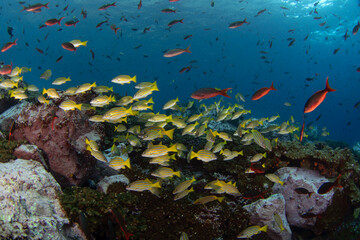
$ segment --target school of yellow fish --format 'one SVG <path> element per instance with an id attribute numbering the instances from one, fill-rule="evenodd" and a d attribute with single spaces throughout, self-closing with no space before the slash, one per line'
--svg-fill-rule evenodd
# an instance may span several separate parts
<path id="1" fill-rule="evenodd" d="M 147 143 L 147 149 L 142 153 L 142 157 L 149 159 L 149 164 L 156 164 L 160 166 L 157 170 L 151 173 L 152 179 L 147 178 L 134 181 L 127 186 L 127 190 L 140 192 L 148 190 L 159 197 L 162 181 L 176 177 L 186 179 L 179 171 L 175 171 L 170 167 L 172 162 L 179 158 L 195 159 L 205 162 L 224 160 L 229 161 L 243 155 L 242 151 L 233 151 L 227 148 L 227 142 L 235 141 L 243 145 L 257 144 L 264 151 L 248 157 L 248 162 L 258 162 L 267 157 L 267 152 L 271 152 L 273 147 L 277 145 L 277 138 L 271 140 L 264 137 L 264 133 L 275 132 L 281 135 L 294 133 L 300 129 L 294 125 L 295 121 L 291 118 L 292 125 L 287 121 L 280 124 L 273 123 L 281 116 L 277 115 L 260 119 L 243 118 L 252 112 L 239 103 L 245 102 L 245 98 L 239 93 L 236 94 L 237 103 L 226 107 L 222 104 L 222 99 L 210 105 L 201 104 L 198 109 L 198 113 L 187 117 L 184 112 L 193 107 L 194 102 L 190 101 L 186 105 L 178 105 L 179 98 L 170 100 L 163 106 L 163 110 L 172 110 L 174 114 L 168 115 L 152 112 L 154 102 L 152 98 L 144 100 L 155 91 L 159 91 L 156 82 L 140 82 L 134 87 L 139 90 L 132 96 L 127 96 L 117 99 L 112 95 L 113 87 L 103 86 L 98 86 L 94 83 L 88 83 L 75 87 L 71 87 L 64 91 L 59 91 L 54 88 L 44 89 L 38 97 L 39 104 L 52 104 L 51 99 L 63 99 L 58 107 L 66 111 L 81 111 L 102 108 L 108 105 L 112 106 L 105 114 L 101 115 L 94 114 L 88 121 L 100 124 L 106 122 L 114 124 L 114 130 L 118 135 L 114 140 L 114 144 L 111 150 L 113 157 L 109 161 L 94 140 L 86 139 L 87 149 L 93 157 L 100 161 L 106 162 L 111 167 L 117 170 L 131 167 L 130 158 L 124 159 L 116 143 L 119 142 L 126 143 L 126 148 L 122 152 L 130 153 L 134 147 L 141 147 L 143 143 Z M 7 89 L 10 96 L 16 99 L 23 100 L 28 98 L 28 93 L 41 91 L 34 85 L 23 84 L 27 87 L 22 88 L 18 87 L 19 82 L 24 80 L 22 74 L 32 69 L 15 67 L 7 79 L 1 78 L 0 88 Z M 215 194 L 228 194 L 234 196 L 242 195 L 236 187 L 236 182 L 227 182 L 216 179 L 206 184 L 205 188 Z M 183 135 L 190 135 L 196 138 L 205 138 L 207 142 L 197 153 L 183 144 L 174 142 L 174 130 Z M 238 129 L 233 133 L 219 132 L 207 127 L 212 122 L 220 122 L 239 119 L 241 116 L 244 120 L 239 121 Z M 182 199 L 195 190 L 191 186 L 196 180 L 194 176 L 190 179 L 184 180 L 174 188 L 173 192 L 175 201 Z M 77 103 L 69 99 L 70 96 L 81 94 L 92 90 L 97 96 L 88 103 Z M 267 226 L 251 226 L 240 233 L 238 238 L 248 238 L 263 231 L 267 231 Z M 137 82 L 136 76 L 120 75 L 110 81 L 114 83 L 123 85 Z M 192 204 L 206 204 L 216 200 L 221 202 L 225 199 L 216 195 L 209 195 L 198 198 Z M 58 77 L 53 81 L 52 85 L 60 85 L 72 80 L 68 77 Z M 279 177 L 273 174 L 264 175 L 271 181 L 275 183 L 283 184 Z M 153 140 L 166 138 L 173 142 L 169 147 L 161 143 L 155 144 Z M 50 79 L 52 74 L 50 68 L 39 77 L 43 79 Z M 128 126 L 127 122 L 128 118 L 135 118 L 139 125 Z M 282 229 L 281 219 L 278 215 L 273 217 Z M 252 170 L 248 169 L 245 173 L 256 173 Z M 182 239 L 187 239 L 187 235 L 183 232 Z"/>

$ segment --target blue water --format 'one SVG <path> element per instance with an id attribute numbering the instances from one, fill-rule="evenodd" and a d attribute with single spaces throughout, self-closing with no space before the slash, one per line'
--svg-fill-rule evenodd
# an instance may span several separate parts
<path id="1" fill-rule="evenodd" d="M 298 124 L 302 124 L 302 113 L 305 101 L 316 91 L 324 89 L 326 76 L 329 76 L 330 86 L 338 90 L 328 94 L 323 103 L 314 111 L 307 115 L 307 123 L 313 121 L 321 114 L 321 119 L 314 124 L 321 128 L 325 126 L 330 133 L 329 139 L 345 141 L 351 144 L 359 139 L 359 110 L 353 107 L 359 100 L 359 74 L 356 70 L 359 66 L 359 45 L 360 33 L 354 36 L 351 31 L 359 19 L 360 2 L 354 0 L 286 1 L 274 0 L 270 1 L 256 0 L 249 1 L 215 0 L 212 8 L 209 0 L 200 0 L 194 1 L 182 0 L 173 3 L 166 1 L 143 1 L 141 10 L 137 9 L 138 1 L 117 1 L 116 6 L 100 12 L 97 8 L 109 2 L 92 0 L 62 1 L 51 1 L 48 9 L 43 8 L 41 13 L 21 12 L 22 7 L 17 1 L 3 0 L 0 5 L 1 28 L 0 43 L 4 44 L 19 37 L 18 45 L 0 55 L 0 60 L 19 66 L 32 67 L 32 72 L 24 74 L 24 80 L 41 88 L 53 87 L 50 83 L 57 77 L 71 77 L 72 81 L 58 87 L 63 89 L 84 83 L 96 81 L 97 85 L 114 86 L 114 90 L 122 95 L 135 93 L 134 84 L 122 86 L 110 83 L 111 78 L 121 74 L 137 75 L 138 82 L 158 80 L 159 92 L 154 92 L 155 111 L 159 111 L 165 102 L 178 96 L 181 102 L 187 102 L 192 92 L 201 87 L 234 88 L 230 94 L 232 99 L 225 99 L 226 103 L 235 103 L 235 94 L 240 91 L 246 98 L 245 108 L 252 110 L 252 117 L 266 117 L 279 113 L 282 121 L 288 120 L 292 114 Z M 88 47 L 79 47 L 75 53 L 64 50 L 60 44 L 75 39 L 88 40 Z M 252 102 L 249 98 L 258 88 L 271 86 L 272 80 L 277 91 L 273 91 L 258 101 Z M 190 44 L 192 52 L 171 58 L 162 57 L 165 50 L 178 47 L 185 48 Z M 64 17 L 61 27 L 57 25 L 39 29 L 39 25 L 44 24 L 47 19 Z M 250 23 L 235 29 L 229 29 L 228 24 L 245 19 Z M 53 77 L 47 81 L 38 78 L 47 69 L 52 69 Z M 77 17 L 80 21 L 74 28 L 62 25 L 73 17 Z M 197 61 L 188 73 L 179 73 L 180 69 L 189 65 L 192 60 Z M 184 18 L 183 23 L 176 24 L 169 30 L 167 25 L 171 20 Z M 116 35 L 110 28 L 111 23 L 121 28 L 122 36 Z M 175 8 L 177 13 L 161 13 L 163 8 Z M 109 22 L 98 29 L 94 26 L 109 17 Z M 12 40 L 6 31 L 8 26 L 14 27 Z M 84 20 L 80 13 L 83 8 L 89 16 Z M 290 47 L 288 38 L 296 39 L 294 45 Z M 345 41 L 343 36 L 348 28 L 349 38 Z M 36 51 L 35 46 L 46 52 L 42 55 Z M 59 56 L 64 56 L 60 63 L 54 63 Z M 145 27 L 151 27 L 150 32 L 142 33 Z M 95 60 L 92 60 L 90 50 L 95 51 Z M 35 1 L 25 1 L 26 5 L 39 3 Z M 256 17 L 257 12 L 266 8 L 265 12 Z M 184 40 L 185 35 L 194 35 L 191 39 Z M 210 104 L 219 98 L 203 101 Z M 127 22 L 119 20 L 122 16 L 126 16 Z M 284 106 L 284 102 L 292 103 L 291 107 Z M 306 81 L 307 76 L 315 79 L 312 81 Z M 333 50 L 339 48 L 339 52 L 334 55 Z M 317 21 L 313 17 L 323 17 Z M 69 4 L 67 11 L 62 10 Z M 323 27 L 318 25 L 326 21 Z M 272 40 L 272 49 L 268 46 Z M 141 44 L 140 49 L 133 48 Z M 313 13 L 316 7 L 318 14 Z M 264 55 L 268 59 L 260 59 Z M 259 53 L 266 50 L 267 54 Z"/>

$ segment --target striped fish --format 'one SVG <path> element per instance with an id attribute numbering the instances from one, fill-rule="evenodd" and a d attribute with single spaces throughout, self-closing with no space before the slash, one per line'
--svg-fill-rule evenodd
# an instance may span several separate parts
<path id="1" fill-rule="evenodd" d="M 154 183 L 147 178 L 144 180 L 137 180 L 129 184 L 126 188 L 127 190 L 141 192 L 146 190 L 150 190 L 153 188 L 161 188 L 160 182 L 154 182 Z"/>
<path id="2" fill-rule="evenodd" d="M 189 193 L 194 191 L 193 186 L 191 189 L 187 189 L 181 192 L 177 193 L 174 197 L 174 199 L 175 201 L 183 198 L 187 196 Z"/>
<path id="3" fill-rule="evenodd" d="M 148 149 L 145 150 L 142 155 L 144 157 L 157 157 L 165 155 L 169 152 L 178 152 L 176 144 L 172 145 L 174 146 L 168 147 L 166 146 L 161 144 L 157 145 L 151 145 L 153 144 L 149 145 Z"/>
<path id="4" fill-rule="evenodd" d="M 180 237 L 180 240 L 189 240 L 189 239 L 188 235 L 184 232 L 183 231 Z"/>
<path id="5" fill-rule="evenodd" d="M 184 191 L 189 187 L 190 187 L 192 183 L 196 181 L 195 177 L 193 176 L 191 180 L 187 180 L 181 183 L 174 189 L 173 194 L 177 194 Z"/>
<path id="6" fill-rule="evenodd" d="M 116 170 L 123 169 L 125 168 L 125 166 L 129 168 L 129 169 L 131 168 L 130 163 L 130 159 L 129 157 L 126 161 L 122 158 L 118 156 L 114 157 L 114 158 L 110 160 L 109 165 L 111 167 Z"/>
<path id="7" fill-rule="evenodd" d="M 253 129 L 251 132 L 252 133 L 254 142 L 261 147 L 265 149 L 268 149 L 266 148 L 265 139 L 262 134 L 258 131 Z"/>
<path id="8" fill-rule="evenodd" d="M 199 150 L 196 154 L 194 151 L 191 151 L 190 155 L 190 159 L 196 158 L 195 157 L 204 162 L 209 162 L 217 159 L 216 155 L 210 151 L 205 149 L 201 149 L 203 150 Z"/>
<path id="9" fill-rule="evenodd" d="M 110 120 L 114 121 L 119 119 L 130 115 L 134 115 L 135 114 L 132 110 L 132 107 L 131 107 L 128 109 L 127 109 L 123 107 L 114 107 L 116 108 L 112 108 L 106 112 L 103 116 L 103 119 L 106 120 Z"/>
<path id="10" fill-rule="evenodd" d="M 151 175 L 156 177 L 163 178 L 172 178 L 174 175 L 180 177 L 180 171 L 175 172 L 174 170 L 173 172 L 173 169 L 166 167 L 160 167 L 160 168 L 154 171 Z"/>
<path id="11" fill-rule="evenodd" d="M 254 235 L 258 234 L 262 231 L 266 232 L 267 230 L 267 225 L 266 225 L 262 227 L 258 226 L 251 226 L 242 231 L 237 237 L 238 238 L 250 238 Z"/>

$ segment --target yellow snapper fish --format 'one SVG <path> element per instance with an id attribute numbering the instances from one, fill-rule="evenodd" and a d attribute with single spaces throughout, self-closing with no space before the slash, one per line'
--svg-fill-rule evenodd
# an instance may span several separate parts
<path id="1" fill-rule="evenodd" d="M 103 115 L 93 115 L 95 116 L 91 116 L 89 119 L 89 121 L 99 123 L 99 122 L 103 122 L 107 121 L 103 118 Z"/>
<path id="2" fill-rule="evenodd" d="M 169 109 L 173 108 L 176 104 L 178 102 L 179 102 L 178 96 L 177 98 L 169 101 L 163 106 L 163 110 Z"/>
<path id="3" fill-rule="evenodd" d="M 76 108 L 80 110 L 81 112 L 81 108 L 82 104 L 75 104 L 77 103 L 71 100 L 66 100 L 62 102 L 59 107 L 65 111 L 74 110 Z"/>
<path id="4" fill-rule="evenodd" d="M 93 91 L 99 94 L 101 93 L 105 93 L 110 91 L 113 92 L 113 87 L 102 86 L 98 86 L 96 87 L 92 90 L 95 90 Z"/>
<path id="5" fill-rule="evenodd" d="M 216 155 L 212 152 L 208 150 L 204 149 L 200 150 L 197 153 L 193 151 L 191 151 L 190 155 L 190 159 L 196 158 L 204 162 L 209 162 L 217 159 Z"/>
<path id="6" fill-rule="evenodd" d="M 132 82 L 136 83 L 136 75 L 133 77 L 128 76 L 130 75 L 121 75 L 117 76 L 111 80 L 111 82 L 120 84 L 122 85 Z"/>
<path id="7" fill-rule="evenodd" d="M 93 88 L 96 87 L 96 83 L 95 82 L 91 84 L 90 83 L 86 83 L 81 85 L 76 89 L 75 94 L 78 94 L 83 93 L 87 91 L 89 91 Z"/>
<path id="8" fill-rule="evenodd" d="M 149 88 L 144 88 L 140 89 L 134 94 L 133 98 L 134 100 L 139 99 L 145 98 L 151 94 L 152 94 L 153 91 L 159 91 L 158 87 L 156 86 L 158 85 L 155 85 Z"/>
<path id="9" fill-rule="evenodd" d="M 195 200 L 193 204 L 202 204 L 206 205 L 204 204 L 217 200 L 220 202 L 222 202 L 224 198 L 225 197 L 218 197 L 215 195 L 210 195 L 212 196 L 207 196 L 199 198 L 200 199 Z"/>
<path id="10" fill-rule="evenodd" d="M 67 89 L 66 89 L 64 93 L 64 95 L 71 96 L 73 96 L 77 94 L 75 93 L 77 89 L 76 87 L 71 87 Z"/>
<path id="11" fill-rule="evenodd" d="M 164 155 L 152 158 L 151 159 L 149 163 L 152 164 L 157 164 L 163 166 L 167 166 L 171 165 L 169 163 L 170 160 L 176 160 L 175 155 L 175 154 L 170 155 L 166 154 L 167 155 Z"/>
<path id="12" fill-rule="evenodd" d="M 168 115 L 162 114 L 156 113 L 158 114 L 156 114 L 147 120 L 150 122 L 162 122 L 167 121 L 171 122 L 172 120 L 172 115 L 166 116 Z"/>
<path id="13" fill-rule="evenodd" d="M 191 133 L 199 123 L 197 122 L 193 123 L 195 124 L 190 124 L 185 127 L 182 132 L 182 136 L 186 135 L 190 135 Z"/>
<path id="14" fill-rule="evenodd" d="M 142 153 L 142 156 L 145 157 L 152 157 L 150 158 L 162 156 L 167 154 L 170 152 L 178 152 L 176 144 L 175 144 L 170 147 L 165 146 L 160 143 L 161 144 L 157 145 L 149 144 L 148 148 Z"/>
<path id="15" fill-rule="evenodd" d="M 261 160 L 262 158 L 266 158 L 266 151 L 265 153 L 261 154 L 263 153 L 259 153 L 255 154 L 252 158 L 251 156 L 250 162 L 257 162 Z"/>
<path id="16" fill-rule="evenodd" d="M 16 89 L 18 86 L 18 82 L 15 82 L 9 79 L 6 79 L 0 82 L 0 88 L 6 88 L 4 89 L 13 88 L 15 87 Z"/>
<path id="17" fill-rule="evenodd" d="M 58 77 L 60 78 L 56 78 L 52 83 L 54 85 L 61 85 L 67 82 L 67 81 L 71 81 L 70 77 L 67 78 L 63 77 Z"/>
<path id="18" fill-rule="evenodd" d="M 176 186 L 177 187 L 173 190 L 173 194 L 177 194 L 184 191 L 190 187 L 192 183 L 196 181 L 195 177 L 193 175 L 192 179 L 188 180 L 185 181 Z"/>
<path id="19" fill-rule="evenodd" d="M 12 69 L 12 71 L 8 74 L 7 75 L 7 76 L 12 77 L 18 76 L 20 73 L 21 75 L 22 69 L 18 67 L 16 67 Z"/>
<path id="20" fill-rule="evenodd" d="M 49 69 L 47 70 L 43 73 L 40 75 L 40 79 L 43 79 L 48 80 L 52 75 L 52 71 Z"/>
<path id="21" fill-rule="evenodd" d="M 231 181 L 227 183 L 223 181 L 218 180 L 215 184 L 215 185 L 220 187 L 222 191 L 223 190 L 226 193 L 230 195 L 237 196 L 241 195 L 240 194 L 240 193 L 236 187 L 236 183 L 231 183 Z"/>
<path id="22" fill-rule="evenodd" d="M 99 148 L 96 142 L 97 141 L 91 140 L 90 140 L 87 138 L 86 137 L 85 143 L 89 146 L 90 146 L 91 149 L 95 151 L 99 151 Z"/>
<path id="23" fill-rule="evenodd" d="M 125 96 L 121 98 L 116 104 L 118 106 L 125 106 L 132 103 L 134 100 L 132 96 Z"/>
<path id="24" fill-rule="evenodd" d="M 49 100 L 48 100 L 42 95 L 41 94 L 38 98 L 38 101 L 42 104 L 47 103 L 45 104 L 49 104 Z"/>
<path id="25" fill-rule="evenodd" d="M 73 40 L 69 42 L 73 44 L 75 48 L 77 48 L 81 46 L 82 46 L 86 47 L 88 42 L 88 41 Z"/>
<path id="26" fill-rule="evenodd" d="M 141 192 L 146 191 L 144 190 L 149 190 L 153 188 L 161 188 L 161 185 L 159 181 L 155 182 L 154 183 L 147 178 L 144 180 L 137 180 L 129 184 L 126 188 L 126 190 Z"/>
<path id="27" fill-rule="evenodd" d="M 238 238 L 240 238 L 245 239 L 250 238 L 254 235 L 261 233 L 261 231 L 266 232 L 267 230 L 267 225 L 262 226 L 264 227 L 256 226 L 251 226 L 242 231 L 237 237 Z"/>
<path id="28" fill-rule="evenodd" d="M 47 89 L 49 90 L 43 89 L 42 95 L 47 94 L 48 96 L 49 97 L 55 99 L 60 98 L 60 97 L 57 91 L 55 90 L 57 89 L 51 88 Z"/>
<path id="29" fill-rule="evenodd" d="M 106 158 L 101 151 L 99 151 L 93 150 L 88 144 L 87 149 L 89 152 L 90 150 L 91 155 L 98 160 L 103 162 L 107 162 L 107 159 Z"/>
<path id="30" fill-rule="evenodd" d="M 178 193 L 174 196 L 174 200 L 176 201 L 181 199 L 187 196 L 190 192 L 194 192 L 194 190 L 192 186 L 190 189 L 187 189 L 183 191 Z"/>
<path id="31" fill-rule="evenodd" d="M 181 174 L 180 171 L 173 171 L 173 169 L 166 167 L 161 167 L 150 174 L 153 176 L 158 177 L 163 179 L 166 178 L 172 178 L 174 176 L 178 176 L 179 178 Z"/>
<path id="32" fill-rule="evenodd" d="M 90 101 L 90 105 L 96 107 L 102 107 L 107 105 L 111 103 L 112 102 L 116 102 L 115 97 L 110 95 L 111 96 L 101 95 L 99 96 L 98 96 Z"/>
<path id="33" fill-rule="evenodd" d="M 278 115 L 271 116 L 268 121 L 269 123 L 273 122 L 280 117 L 279 113 Z"/>
<path id="34" fill-rule="evenodd" d="M 117 157 L 112 158 L 109 163 L 109 166 L 116 170 L 123 169 L 126 167 L 130 169 L 131 168 L 130 163 L 130 158 L 129 158 L 125 161 L 124 159 L 119 156 L 115 156 Z"/>
<path id="35" fill-rule="evenodd" d="M 28 98 L 28 96 L 23 92 L 11 92 L 10 97 L 12 97 L 19 100 L 23 100 Z"/>
<path id="36" fill-rule="evenodd" d="M 142 82 L 136 85 L 135 88 L 136 89 L 153 88 L 151 87 L 157 86 L 157 84 L 155 80 L 153 83 L 147 82 Z"/>
<path id="37" fill-rule="evenodd" d="M 278 213 L 274 213 L 273 216 L 275 221 L 280 229 L 280 231 L 281 231 L 285 230 L 283 226 L 283 222 L 282 219 Z"/>
<path id="38" fill-rule="evenodd" d="M 164 128 L 156 126 L 152 126 L 144 129 L 140 132 L 139 137 L 143 138 L 144 140 L 148 140 L 146 139 L 149 134 L 149 132 L 154 132 L 152 131 L 159 132 L 160 134 L 161 139 L 164 135 L 165 135 L 170 138 L 171 141 L 173 139 L 173 135 L 175 128 L 169 130 L 165 130 Z"/>
<path id="39" fill-rule="evenodd" d="M 128 109 L 127 109 L 123 107 L 114 107 L 116 108 L 112 108 L 106 112 L 103 116 L 104 121 L 105 120 L 114 121 L 130 115 L 134 115 L 136 114 L 132 111 L 132 107 L 131 107 Z"/>
<path id="40" fill-rule="evenodd" d="M 188 235 L 184 232 L 182 232 L 180 238 L 180 240 L 189 240 L 189 239 Z"/>
<path id="41" fill-rule="evenodd" d="M 282 185 L 284 184 L 284 182 L 280 180 L 280 179 L 277 175 L 270 173 L 266 174 L 265 173 L 265 177 L 269 179 L 271 181 L 275 183 L 278 183 Z"/>
<path id="42" fill-rule="evenodd" d="M 27 90 L 31 92 L 38 92 L 39 90 L 39 88 L 37 86 L 33 85 L 29 85 L 26 87 L 26 91 Z"/>

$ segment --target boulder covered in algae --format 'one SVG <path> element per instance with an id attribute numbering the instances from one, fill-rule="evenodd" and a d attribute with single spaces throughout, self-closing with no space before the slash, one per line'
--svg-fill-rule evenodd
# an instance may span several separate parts
<path id="1" fill-rule="evenodd" d="M 0 163 L 0 239 L 69 239 L 69 235 L 77 239 L 81 239 L 81 231 L 77 233 L 69 228 L 69 220 L 66 215 L 61 206 L 58 197 L 61 192 L 61 188 L 50 173 L 49 174 L 39 162 L 28 160 L 17 159 L 4 163 Z"/>
<path id="2" fill-rule="evenodd" d="M 39 147 L 45 154 L 45 158 L 50 171 L 62 186 L 79 185 L 86 181 L 94 171 L 96 161 L 86 150 L 85 138 L 97 141 L 101 141 L 104 138 L 103 127 L 88 121 L 88 117 L 84 112 L 78 111 L 65 111 L 53 105 L 44 105 L 34 104 L 25 108 L 17 118 L 12 130 L 12 138 L 16 140 L 24 140 Z"/>

